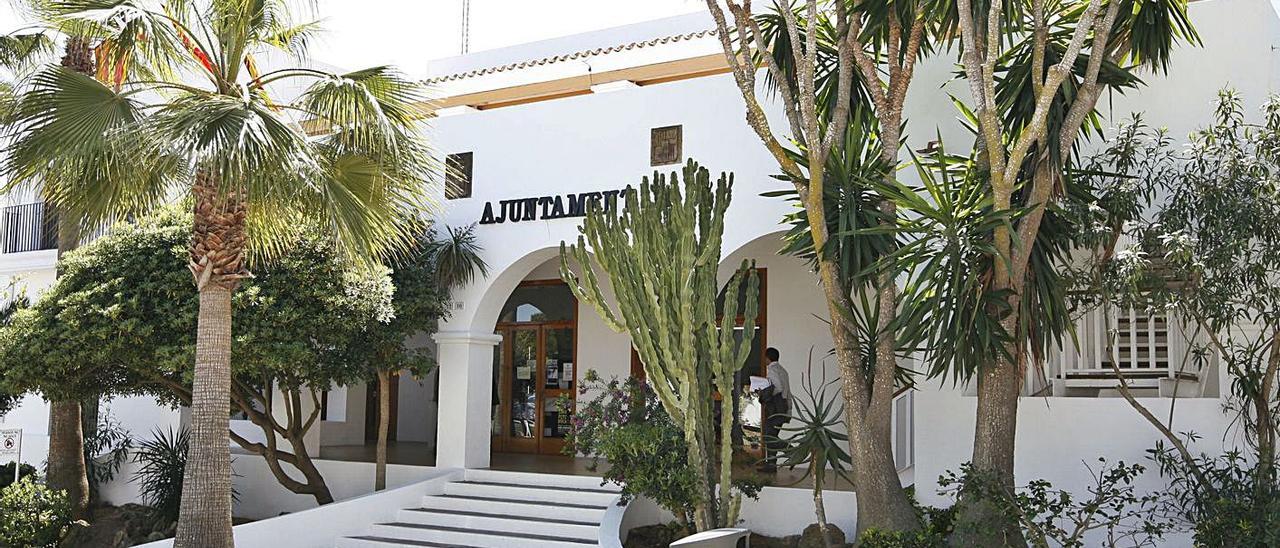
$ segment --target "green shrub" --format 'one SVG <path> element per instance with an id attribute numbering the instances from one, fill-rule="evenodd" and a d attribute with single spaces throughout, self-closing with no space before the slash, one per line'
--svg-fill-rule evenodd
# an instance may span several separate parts
<path id="1" fill-rule="evenodd" d="M 134 442 L 128 430 L 123 427 L 107 409 L 100 417 L 96 428 L 85 434 L 83 446 L 86 466 L 86 471 L 90 489 L 91 499 L 95 501 L 99 499 L 100 486 L 110 483 L 128 458 Z"/>
<path id="2" fill-rule="evenodd" d="M 1219 457 L 1201 455 L 1189 463 L 1162 443 L 1150 452 L 1162 475 L 1171 482 L 1163 494 L 1162 502 L 1169 515 L 1193 531 L 1196 545 L 1212 548 L 1225 547 L 1263 547 L 1280 546 L 1280 482 L 1277 477 L 1276 464 L 1262 466 L 1237 451 L 1230 451 Z"/>
<path id="3" fill-rule="evenodd" d="M 1139 495 L 1133 483 L 1146 469 L 1141 465 L 1111 464 L 1100 457 L 1098 470 L 1087 466 L 1094 478 L 1086 493 L 1075 493 L 1053 487 L 1049 481 L 1036 479 L 1010 493 L 991 473 L 975 470 L 969 462 L 962 465 L 959 473 L 949 471 L 938 479 L 942 492 L 988 502 L 1020 527 L 1027 544 L 1033 546 L 1058 546 L 1066 548 L 1084 548 L 1086 535 L 1104 535 L 1109 545 L 1156 546 L 1173 527 L 1173 523 L 1164 516 L 1158 494 Z"/>
<path id="4" fill-rule="evenodd" d="M 53 491 L 29 478 L 23 480 L 0 491 L 0 546 L 13 547 L 51 547 L 57 545 L 71 521 L 71 507 L 62 491 Z"/>
<path id="5" fill-rule="evenodd" d="M 14 470 L 15 462 L 11 462 L 0 465 L 0 490 L 10 485 L 14 482 Z M 23 463 L 20 469 L 20 478 L 32 477 L 33 480 L 37 474 L 37 470 L 29 464 Z"/>
<path id="6" fill-rule="evenodd" d="M 142 500 L 162 517 L 171 520 L 176 520 L 178 516 L 189 443 L 189 431 L 184 428 L 175 433 L 172 429 L 166 431 L 156 430 L 153 434 L 153 439 L 141 441 L 134 453 L 134 460 L 141 465 L 132 480 L 138 483 Z"/>
<path id="7" fill-rule="evenodd" d="M 580 386 L 580 393 L 598 392 L 596 396 L 572 413 L 573 419 L 564 452 L 570 455 L 580 453 L 593 459 L 592 470 L 602 458 L 608 462 L 609 468 L 603 475 L 604 480 L 621 486 L 624 500 L 643 495 L 653 500 L 661 507 L 670 511 L 683 523 L 691 523 L 693 509 L 698 497 L 695 472 L 687 461 L 686 443 L 682 431 L 670 418 L 647 383 L 636 379 L 601 381 L 595 371 L 588 371 Z M 571 412 L 572 400 L 566 397 L 559 402 L 563 412 Z"/>
<path id="8" fill-rule="evenodd" d="M 873 528 L 863 531 L 859 536 L 856 545 L 860 548 L 938 548 L 946 545 L 946 540 L 953 530 L 955 511 L 955 507 L 939 508 L 922 506 L 913 501 L 922 528 L 916 532 L 888 531 Z"/>

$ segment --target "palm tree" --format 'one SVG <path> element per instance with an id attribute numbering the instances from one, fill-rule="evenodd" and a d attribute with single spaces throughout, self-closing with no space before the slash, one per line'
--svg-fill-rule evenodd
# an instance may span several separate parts
<path id="1" fill-rule="evenodd" d="M 56 49 L 56 36 L 63 35 L 63 52 L 60 62 L 63 67 L 88 75 L 95 74 L 97 67 L 91 40 L 80 34 L 73 28 L 60 27 L 57 22 L 42 18 L 44 3 L 37 0 L 16 0 L 12 3 L 16 9 L 26 12 L 40 23 L 0 37 L 0 65 L 17 74 L 25 73 L 41 62 L 51 59 Z M 84 428 L 81 402 L 74 397 L 50 397 L 50 418 L 48 464 L 48 483 L 52 489 L 64 491 L 72 507 L 72 515 L 80 519 L 87 513 L 90 496 L 87 464 L 84 459 Z M 80 232 L 73 215 L 57 215 L 50 210 L 46 214 L 54 214 L 57 220 L 57 258 L 79 246 Z M 10 122 L 14 104 L 11 99 L 3 101 L 7 108 L 0 108 L 0 120 L 6 123 Z M 6 97 L 11 98 L 12 87 L 7 85 Z"/>
<path id="2" fill-rule="evenodd" d="M 17 182 L 38 178 L 55 183 L 44 193 L 60 211 L 72 212 L 88 226 L 143 211 L 180 193 L 189 195 L 194 215 L 188 263 L 199 295 L 189 454 L 175 546 L 232 546 L 228 418 L 230 394 L 231 298 L 240 280 L 250 276 L 250 261 L 268 261 L 281 250 L 293 225 L 311 219 L 327 229 L 337 247 L 354 262 L 371 265 L 414 244 L 422 212 L 431 206 L 424 183 L 437 177 L 437 163 L 416 123 L 424 100 L 421 87 L 384 66 L 339 75 L 304 65 L 259 73 L 256 57 L 278 51 L 302 59 L 316 24 L 295 24 L 285 0 L 69 0 L 60 3 L 59 20 L 77 22 L 114 44 L 105 57 L 113 66 L 144 65 L 153 68 L 145 78 L 131 72 L 110 85 L 64 67 L 50 66 L 34 75 L 21 96 L 7 163 Z M 283 101 L 278 92 L 285 85 L 302 91 Z M 70 169 L 77 178 L 44 177 Z"/>

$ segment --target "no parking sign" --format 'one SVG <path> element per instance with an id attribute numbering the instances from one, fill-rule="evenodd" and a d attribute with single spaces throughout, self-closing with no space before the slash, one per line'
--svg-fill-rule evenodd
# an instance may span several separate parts
<path id="1" fill-rule="evenodd" d="M 15 462 L 15 472 L 14 481 L 17 482 L 21 467 L 20 464 L 22 436 L 22 429 L 5 429 L 0 431 L 0 462 L 5 462 L 11 460 Z"/>

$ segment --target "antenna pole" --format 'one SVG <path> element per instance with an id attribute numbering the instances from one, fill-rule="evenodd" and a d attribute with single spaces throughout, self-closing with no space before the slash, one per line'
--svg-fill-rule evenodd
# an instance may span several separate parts
<path id="1" fill-rule="evenodd" d="M 462 0 L 461 33 L 461 42 L 460 53 L 465 54 L 469 52 L 469 34 L 470 12 L 470 0 Z"/>

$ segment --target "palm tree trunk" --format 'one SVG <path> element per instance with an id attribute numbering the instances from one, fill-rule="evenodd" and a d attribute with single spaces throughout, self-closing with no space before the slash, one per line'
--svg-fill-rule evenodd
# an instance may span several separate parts
<path id="1" fill-rule="evenodd" d="M 50 407 L 49 444 L 47 481 L 51 489 L 64 491 L 71 506 L 73 518 L 80 519 L 86 517 L 90 498 L 88 477 L 84 454 L 84 443 L 81 406 L 79 401 L 73 398 L 59 397 L 52 399 Z M 83 38 L 72 36 L 66 40 L 61 65 L 84 74 L 93 74 L 95 67 L 91 43 Z M 57 256 L 60 261 L 64 254 L 76 248 L 79 241 L 79 226 L 70 214 L 60 214 L 46 204 L 46 215 L 55 215 L 57 227 Z M 61 275 L 61 268 L 57 268 L 57 275 Z"/>
<path id="2" fill-rule="evenodd" d="M 175 547 L 233 547 L 231 531 L 231 480 L 229 434 L 229 423 L 231 327 L 231 289 L 215 284 L 209 284 L 199 292 L 199 311 L 197 333 L 195 374 L 192 394 L 190 444 L 184 479 Z"/>
<path id="3" fill-rule="evenodd" d="M 221 186 L 216 174 L 207 169 L 200 169 L 193 186 L 194 210 L 190 268 L 195 278 L 199 299 L 194 378 L 192 387 L 190 443 L 184 479 L 175 548 L 228 548 L 233 547 L 229 424 L 231 389 L 232 294 L 239 280 L 250 275 L 243 267 L 246 227 L 246 205 L 243 193 Z"/>
<path id="4" fill-rule="evenodd" d="M 378 436 L 377 440 L 375 474 L 375 491 L 385 490 L 386 484 L 387 446 L 389 438 L 391 374 L 386 370 L 377 371 L 379 407 Z"/>

